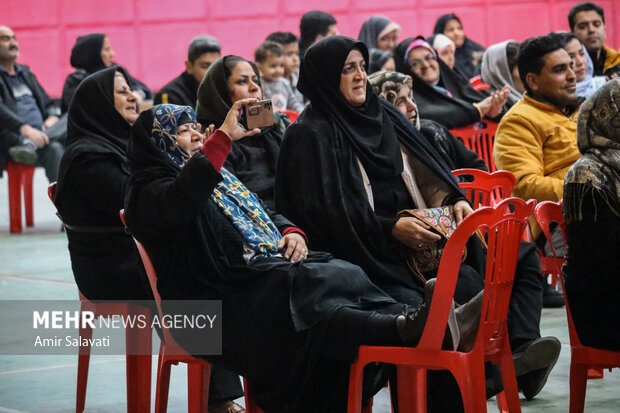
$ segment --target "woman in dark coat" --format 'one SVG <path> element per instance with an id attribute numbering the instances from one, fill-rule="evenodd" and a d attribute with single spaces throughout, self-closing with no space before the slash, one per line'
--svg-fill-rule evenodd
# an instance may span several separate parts
<path id="1" fill-rule="evenodd" d="M 229 55 L 215 62 L 209 69 L 198 90 L 198 99 L 196 111 L 197 117 L 203 126 L 222 124 L 233 103 L 239 99 L 250 98 L 262 98 L 259 73 L 254 63 L 238 56 Z M 282 138 L 287 127 L 290 123 L 287 116 L 279 112 L 274 112 L 274 125 L 262 129 L 260 134 L 248 137 L 233 144 L 232 150 L 224 165 L 227 169 L 236 176 L 270 208 L 274 209 L 274 190 L 275 172 Z"/>
<path id="2" fill-rule="evenodd" d="M 331 259 L 330 254 L 307 251 L 303 233 L 284 217 L 270 212 L 239 180 L 222 166 L 233 141 L 260 131 L 256 129 L 247 133 L 239 124 L 239 107 L 252 99 L 244 99 L 233 104 L 222 127 L 203 143 L 191 108 L 172 105 L 161 105 L 141 114 L 133 129 L 128 152 L 133 174 L 126 203 L 126 221 L 132 233 L 146 247 L 157 273 L 159 291 L 163 299 L 222 300 L 222 356 L 200 356 L 243 375 L 252 383 L 258 404 L 267 412 L 340 412 L 345 411 L 349 368 L 360 344 L 415 345 L 423 322 L 422 311 L 413 312 L 408 320 L 399 315 L 403 307 L 373 284 L 360 268 L 344 261 Z M 196 335 L 175 337 L 183 347 L 201 339 L 199 330 Z M 367 396 L 378 390 L 384 382 L 379 376 L 367 389 Z M 188 124 L 192 132 L 183 138 L 181 128 Z"/>
<path id="3" fill-rule="evenodd" d="M 455 43 L 456 49 L 454 70 L 468 80 L 480 74 L 480 66 L 485 49 L 484 47 L 465 36 L 461 20 L 453 13 L 440 16 L 436 22 L 434 30 L 435 34 L 440 33 L 449 37 Z"/>
<path id="4" fill-rule="evenodd" d="M 72 49 L 71 53 L 70 62 L 75 71 L 67 76 L 63 89 L 61 100 L 61 112 L 64 113 L 68 111 L 71 100 L 79 84 L 89 75 L 103 69 L 116 65 L 112 60 L 115 54 L 111 47 L 109 39 L 105 34 L 99 33 L 91 33 L 78 37 L 75 44 Z M 146 99 L 152 99 L 153 95 L 151 90 L 144 84 L 127 73 L 129 82 L 139 94 L 139 100 Z"/>
<path id="5" fill-rule="evenodd" d="M 563 269 L 566 276 L 566 292 L 577 332 L 582 343 L 589 346 L 616 351 L 620 351 L 620 322 L 616 312 L 620 295 L 620 261 L 618 257 L 618 246 L 620 242 L 620 110 L 620 80 L 615 79 L 608 82 L 584 103 L 579 114 L 577 139 L 579 148 L 583 156 L 571 167 L 565 179 L 564 186 L 563 214 L 566 222 L 568 254 L 566 264 Z"/>
<path id="6" fill-rule="evenodd" d="M 470 212 L 469 206 L 441 156 L 402 113 L 390 103 L 378 98 L 366 84 L 365 62 L 369 59 L 365 44 L 342 36 L 333 36 L 321 40 L 309 49 L 302 63 L 298 88 L 312 102 L 287 131 L 282 145 L 276 180 L 276 208 L 304 227 L 313 248 L 331 252 L 338 258 L 345 259 L 360 266 L 374 283 L 400 302 L 413 303 L 419 302 L 420 281 L 407 265 L 401 254 L 402 245 L 416 250 L 435 242 L 421 222 L 397 217 L 398 212 L 405 209 L 453 205 L 457 223 Z M 539 325 L 542 297 L 539 269 L 533 267 L 519 272 L 514 284 L 509 321 L 509 334 L 516 353 L 528 350 L 541 342 L 552 348 L 547 359 L 538 361 L 545 374 L 535 384 L 541 388 L 559 353 L 560 343 L 554 338 L 540 338 Z M 465 302 L 483 288 L 483 253 L 477 240 L 473 237 L 468 244 L 467 258 L 461 267 L 454 297 L 457 302 Z M 440 404 L 456 401 L 441 392 L 442 384 L 428 389 L 438 391 L 430 396 L 439 412 L 457 408 Z M 426 279 L 436 277 L 436 270 L 423 273 Z M 517 364 L 518 373 L 526 372 Z"/>
<path id="7" fill-rule="evenodd" d="M 136 110 L 137 100 L 129 86 L 127 73 L 121 67 L 112 67 L 100 71 L 86 78 L 78 87 L 68 117 L 68 147 L 62 159 L 54 202 L 66 228 L 74 277 L 81 292 L 90 300 L 152 300 L 152 293 L 134 243 L 130 235 L 126 234 L 119 217 L 130 178 L 129 165 L 125 154 L 132 125 L 138 116 Z M 226 371 L 215 368 L 212 372 L 210 391 L 211 404 L 227 405 L 243 394 L 238 377 Z"/>
<path id="8" fill-rule="evenodd" d="M 504 112 L 503 108 L 509 93 L 508 87 L 496 92 L 476 91 L 469 82 L 449 68 L 442 60 L 437 58 L 436 51 L 421 37 L 406 39 L 399 43 L 394 50 L 394 58 L 397 71 L 411 76 L 413 80 L 414 96 L 419 107 L 421 118 L 434 120 L 449 129 L 471 125 L 487 117 L 496 122 L 500 120 Z"/>

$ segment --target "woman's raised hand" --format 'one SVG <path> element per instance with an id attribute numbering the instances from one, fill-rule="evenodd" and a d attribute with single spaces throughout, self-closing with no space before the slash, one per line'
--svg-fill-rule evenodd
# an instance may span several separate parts
<path id="1" fill-rule="evenodd" d="M 241 107 L 245 104 L 252 104 L 259 100 L 255 98 L 247 98 L 236 101 L 232 106 L 228 113 L 224 122 L 220 128 L 220 130 L 227 134 L 233 142 L 247 136 L 251 136 L 260 133 L 260 129 L 258 128 L 248 131 L 239 123 L 241 118 L 240 111 Z"/>

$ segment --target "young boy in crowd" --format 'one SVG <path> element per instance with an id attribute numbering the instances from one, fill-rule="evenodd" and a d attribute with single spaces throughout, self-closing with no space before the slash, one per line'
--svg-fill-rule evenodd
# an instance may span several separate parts
<path id="1" fill-rule="evenodd" d="M 297 36 L 290 32 L 285 32 L 279 31 L 269 34 L 265 40 L 279 43 L 283 48 L 285 53 L 284 58 L 284 78 L 288 80 L 295 95 L 299 101 L 304 102 L 303 95 L 298 91 L 296 87 L 299 75 L 300 58 L 299 53 L 299 42 Z"/>
<path id="2" fill-rule="evenodd" d="M 290 84 L 284 77 L 285 73 L 284 62 L 285 49 L 278 43 L 271 41 L 265 41 L 256 48 L 254 55 L 256 64 L 261 74 L 261 85 L 264 99 L 271 99 L 275 111 L 292 110 L 300 113 L 303 108 L 303 104 L 294 94 Z"/>

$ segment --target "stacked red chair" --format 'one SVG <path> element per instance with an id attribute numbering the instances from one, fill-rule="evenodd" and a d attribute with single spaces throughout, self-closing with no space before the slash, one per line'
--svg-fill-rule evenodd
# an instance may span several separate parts
<path id="1" fill-rule="evenodd" d="M 484 160 L 490 172 L 494 172 L 497 170 L 493 156 L 493 144 L 498 125 L 496 122 L 486 121 L 476 123 L 476 124 L 465 127 L 451 129 L 450 131 L 454 136 L 462 141 L 467 148 L 476 152 L 480 158 Z"/>
<path id="2" fill-rule="evenodd" d="M 455 378 L 460 388 L 466 413 L 486 413 L 486 397 L 484 367 L 485 360 L 500 366 L 509 412 L 521 412 L 517 384 L 507 330 L 507 313 L 522 232 L 534 208 L 535 200 L 526 201 L 515 198 L 508 198 L 494 207 L 484 207 L 477 210 L 461 223 L 446 244 L 439 267 L 437 280 L 427 321 L 419 343 L 415 348 L 397 347 L 360 346 L 357 361 L 352 364 L 350 375 L 348 413 L 360 413 L 361 402 L 363 369 L 367 363 L 378 362 L 397 365 L 398 389 L 398 411 L 402 413 L 426 412 L 426 370 L 449 370 Z M 486 232 L 488 248 L 482 314 L 475 344 L 470 352 L 449 351 L 441 349 L 451 307 L 462 254 L 468 239 L 478 228 Z M 510 212 L 509 206 L 515 210 Z"/>

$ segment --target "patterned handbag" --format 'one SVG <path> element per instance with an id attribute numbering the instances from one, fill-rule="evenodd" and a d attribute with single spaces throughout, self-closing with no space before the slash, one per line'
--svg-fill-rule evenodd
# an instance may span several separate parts
<path id="1" fill-rule="evenodd" d="M 413 217 L 429 225 L 431 231 L 440 235 L 441 239 L 432 244 L 426 244 L 423 248 L 415 249 L 402 245 L 402 253 L 407 263 L 410 270 L 421 282 L 425 283 L 426 279 L 423 274 L 438 268 L 443 250 L 447 241 L 455 230 L 457 226 L 455 216 L 453 210 L 453 206 L 442 206 L 437 208 L 415 209 L 403 210 L 398 213 L 398 217 Z M 467 252 L 465 248 L 461 262 L 465 260 Z"/>

